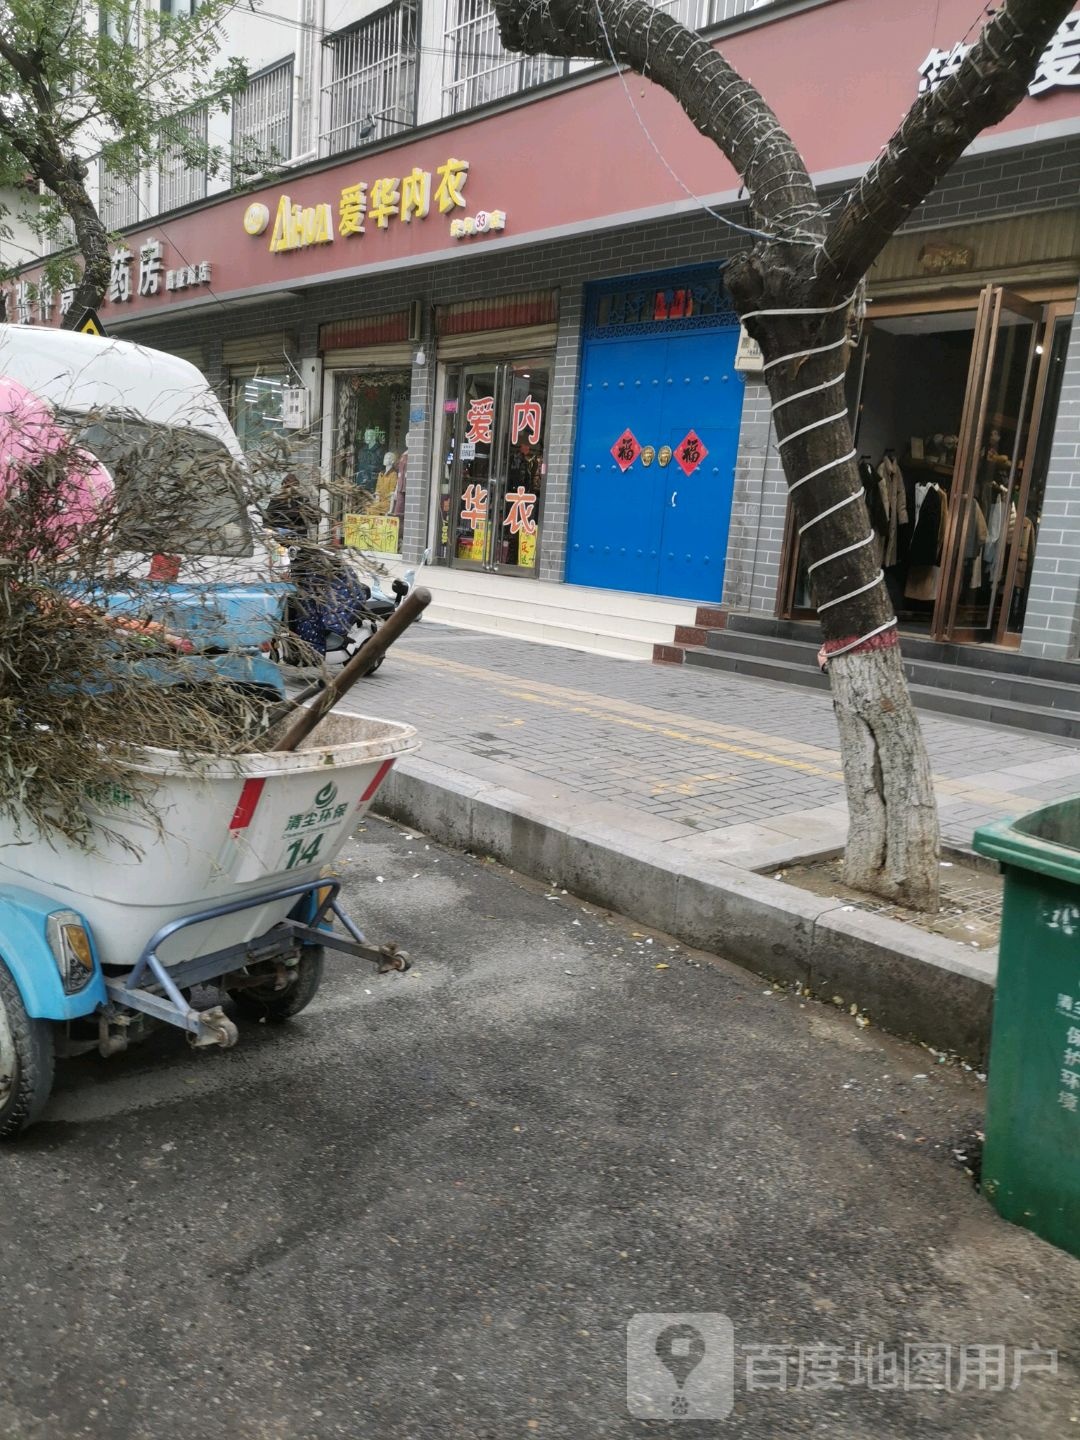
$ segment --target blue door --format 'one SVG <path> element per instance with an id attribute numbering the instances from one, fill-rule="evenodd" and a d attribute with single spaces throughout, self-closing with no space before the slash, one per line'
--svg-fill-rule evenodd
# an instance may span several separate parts
<path id="1" fill-rule="evenodd" d="M 720 294 L 715 279 L 710 289 L 646 279 L 632 295 L 631 336 L 620 338 L 611 287 L 600 287 L 602 310 L 594 296 L 588 313 L 603 320 L 602 335 L 588 335 L 584 346 L 568 540 L 567 579 L 572 583 L 704 601 L 721 599 L 744 387 L 734 369 L 739 330 L 729 309 L 715 298 L 716 323 L 702 326 L 701 298 Z M 690 316 L 691 300 L 698 301 L 698 315 Z M 648 308 L 643 316 L 639 294 Z"/>
<path id="2" fill-rule="evenodd" d="M 643 447 L 648 436 L 654 439 L 661 433 L 665 391 L 667 340 L 662 338 L 648 341 L 631 340 L 590 345 L 586 350 L 573 480 L 567 576 L 568 582 L 645 593 L 658 593 L 662 530 L 667 493 L 656 457 L 646 467 L 638 456 L 628 467 L 611 450 L 628 431 L 633 438 L 631 449 Z"/>

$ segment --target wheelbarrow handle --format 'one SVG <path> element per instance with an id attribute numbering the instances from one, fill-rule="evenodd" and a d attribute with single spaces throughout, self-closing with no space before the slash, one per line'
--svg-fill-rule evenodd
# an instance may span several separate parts
<path id="1" fill-rule="evenodd" d="M 412 591 L 373 635 L 366 640 L 339 673 L 326 687 L 315 702 L 304 706 L 282 738 L 271 747 L 273 752 L 293 752 L 371 666 L 408 627 L 418 619 L 431 602 L 431 591 L 422 587 Z"/>

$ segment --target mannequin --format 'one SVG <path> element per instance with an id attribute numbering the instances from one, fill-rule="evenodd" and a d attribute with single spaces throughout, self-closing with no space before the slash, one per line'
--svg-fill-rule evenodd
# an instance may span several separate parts
<path id="1" fill-rule="evenodd" d="M 397 483 L 391 503 L 390 514 L 401 520 L 404 516 L 406 487 L 408 464 L 408 451 L 404 449 L 399 458 L 397 464 Z"/>
<path id="2" fill-rule="evenodd" d="M 382 469 L 375 482 L 375 498 L 370 513 L 381 515 L 389 514 L 393 497 L 398 484 L 397 463 L 397 456 L 393 451 L 383 454 Z"/>
<path id="3" fill-rule="evenodd" d="M 384 456 L 379 448 L 379 432 L 375 429 L 369 429 L 364 432 L 364 445 L 356 454 L 354 482 L 359 488 L 374 492 Z"/>

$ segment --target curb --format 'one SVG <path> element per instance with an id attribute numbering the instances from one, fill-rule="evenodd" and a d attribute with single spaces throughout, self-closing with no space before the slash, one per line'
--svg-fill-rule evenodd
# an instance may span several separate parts
<path id="1" fill-rule="evenodd" d="M 737 866 L 679 855 L 665 844 L 597 823 L 582 823 L 566 800 L 547 802 L 416 757 L 400 759 L 379 792 L 376 810 L 443 843 L 493 858 L 515 871 L 564 888 L 582 899 L 669 934 L 686 945 L 718 955 L 770 980 L 800 985 L 813 996 L 864 1011 L 878 1028 L 955 1053 L 983 1069 L 988 1055 L 997 953 L 985 951 L 969 955 L 955 942 L 874 914 L 856 911 Z"/>

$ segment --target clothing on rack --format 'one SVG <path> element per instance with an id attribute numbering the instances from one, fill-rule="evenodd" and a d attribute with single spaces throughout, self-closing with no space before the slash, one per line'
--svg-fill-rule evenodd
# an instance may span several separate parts
<path id="1" fill-rule="evenodd" d="M 926 491 L 918 508 L 918 517 L 909 550 L 909 568 L 904 591 L 905 598 L 932 602 L 936 598 L 940 576 L 940 561 L 948 515 L 947 498 L 939 486 L 933 484 L 926 487 Z"/>
<path id="2" fill-rule="evenodd" d="M 887 453 L 878 467 L 877 474 L 880 480 L 888 523 L 884 546 L 883 565 L 888 567 L 896 564 L 898 559 L 899 526 L 908 522 L 906 488 L 903 474 L 894 456 Z"/>
<path id="3" fill-rule="evenodd" d="M 972 500 L 973 512 L 965 543 L 965 561 L 970 562 L 969 588 L 978 590 L 982 586 L 983 563 L 983 551 L 988 533 L 988 526 L 981 507 L 977 500 Z"/>
<path id="4" fill-rule="evenodd" d="M 989 572 L 993 574 L 1004 527 L 1005 519 L 1005 497 L 999 493 L 992 503 L 987 523 L 987 534 L 983 551 L 983 558 Z"/>
<path id="5" fill-rule="evenodd" d="M 871 526 L 875 536 L 875 554 L 879 565 L 884 564 L 884 556 L 889 527 L 889 521 L 883 484 L 878 473 L 867 459 L 862 459 L 858 466 Z"/>

